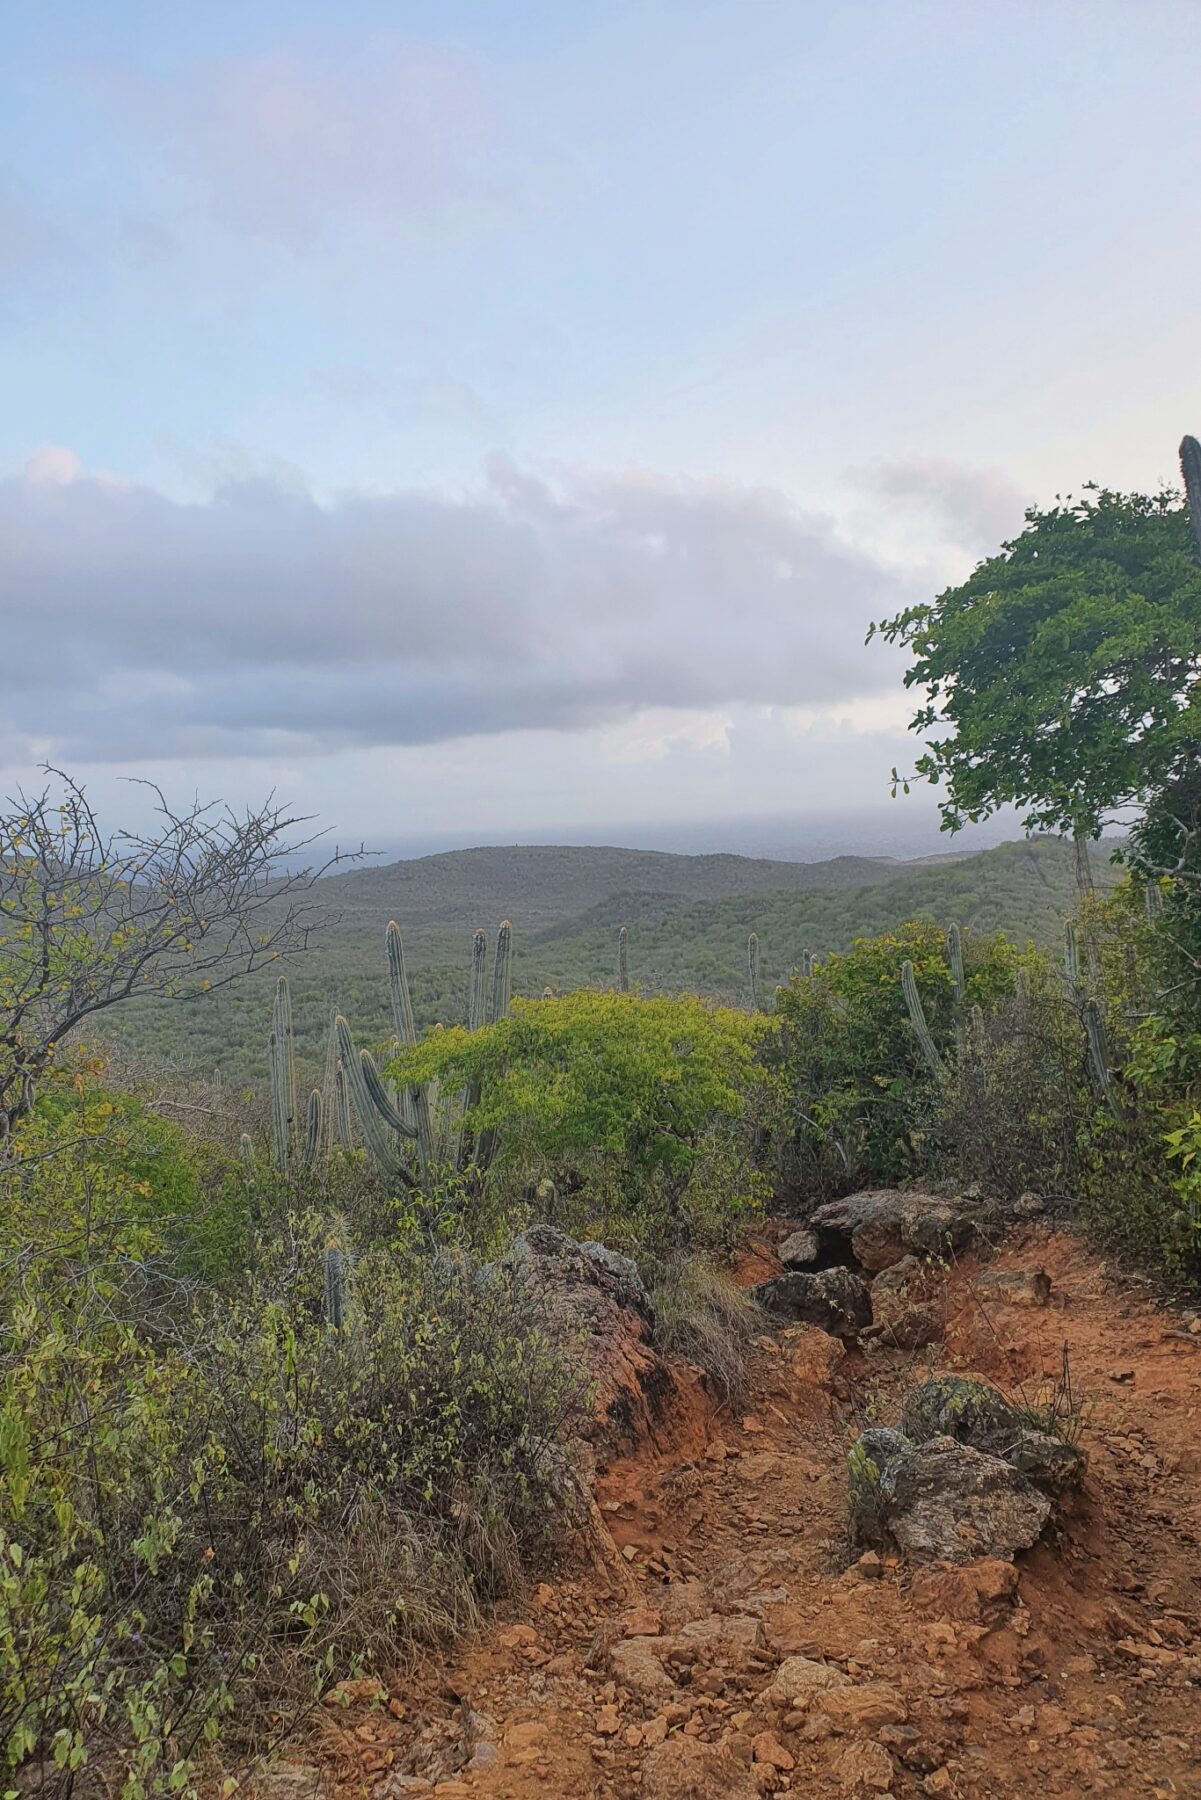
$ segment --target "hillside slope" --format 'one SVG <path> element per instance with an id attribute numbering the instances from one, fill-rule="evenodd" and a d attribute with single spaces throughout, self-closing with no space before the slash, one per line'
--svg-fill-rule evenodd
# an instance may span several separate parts
<path id="1" fill-rule="evenodd" d="M 510 918 L 515 926 L 515 993 L 531 995 L 612 981 L 618 927 L 629 926 L 631 975 L 644 991 L 695 991 L 737 1003 L 745 1001 L 746 936 L 759 932 L 765 986 L 781 981 L 805 949 L 824 954 L 919 914 L 1047 944 L 1057 937 L 1077 894 L 1071 849 L 1048 839 L 1005 845 L 989 851 L 914 861 L 842 857 L 825 863 L 791 864 L 729 856 L 696 857 L 577 847 L 471 850 L 342 874 L 318 885 L 332 918 L 305 957 L 290 963 L 299 1060 L 308 1074 L 318 1072 L 331 1011 L 345 1010 L 362 1038 L 380 1037 L 388 1028 L 383 932 L 390 917 L 402 924 L 418 1023 L 455 1022 L 464 1016 L 471 930 Z M 268 973 L 185 1006 L 147 1001 L 130 1006 L 112 1026 L 112 1040 L 141 1066 L 188 1068 L 256 1087 L 263 1079 L 272 976 Z M 1114 878 L 1113 867 L 1098 854 L 1093 865 L 1098 885 Z"/>

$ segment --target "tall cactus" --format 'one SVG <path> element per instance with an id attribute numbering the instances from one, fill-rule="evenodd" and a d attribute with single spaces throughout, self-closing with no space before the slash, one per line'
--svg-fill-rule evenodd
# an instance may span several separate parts
<path id="1" fill-rule="evenodd" d="M 345 1326 L 347 1298 L 347 1264 L 345 1254 L 336 1240 L 331 1240 L 325 1248 L 323 1260 L 324 1290 L 324 1310 L 327 1323 L 332 1329 L 341 1332 Z"/>
<path id="2" fill-rule="evenodd" d="M 1074 921 L 1068 920 L 1065 925 L 1064 938 L 1064 969 L 1066 981 L 1073 994 L 1078 993 L 1080 986 L 1080 962 L 1078 938 Z"/>
<path id="3" fill-rule="evenodd" d="M 962 934 L 958 923 L 952 923 L 947 932 L 947 951 L 954 987 L 955 1001 L 958 1006 L 964 1006 L 966 993 L 963 956 Z"/>
<path id="4" fill-rule="evenodd" d="M 489 1022 L 494 1023 L 507 1016 L 510 1009 L 512 994 L 512 923 L 506 920 L 501 922 L 497 936 L 493 976 L 492 996 Z"/>
<path id="5" fill-rule="evenodd" d="M 902 964 L 901 978 L 902 990 L 911 1021 L 922 1052 L 932 1072 L 940 1078 L 944 1073 L 944 1065 L 927 1024 L 911 961 L 907 959 Z"/>
<path id="6" fill-rule="evenodd" d="M 760 982 L 760 947 L 757 933 L 753 931 L 749 934 L 747 950 L 748 974 L 750 991 L 751 1009 L 755 1013 L 761 1010 Z"/>
<path id="7" fill-rule="evenodd" d="M 272 1026 L 268 1046 L 272 1142 L 275 1165 L 283 1173 L 289 1172 L 295 1160 L 296 1084 L 292 1014 L 289 983 L 286 976 L 280 976 L 276 986 Z"/>
<path id="8" fill-rule="evenodd" d="M 1187 501 L 1187 506 L 1198 557 L 1201 558 L 1201 445 L 1195 437 L 1186 434 L 1180 445 L 1180 460 Z"/>
<path id="9" fill-rule="evenodd" d="M 617 992 L 625 993 L 629 991 L 628 927 L 622 925 L 618 933 L 617 948 Z"/>
<path id="10" fill-rule="evenodd" d="M 481 929 L 474 932 L 469 986 L 467 1025 L 472 1032 L 480 1029 L 486 1021 L 487 969 L 487 934 Z"/>
<path id="11" fill-rule="evenodd" d="M 1083 1015 L 1088 1051 L 1089 1066 L 1098 1090 L 1118 1123 L 1123 1122 L 1123 1110 L 1112 1076 L 1104 1018 L 1097 1000 L 1091 996 L 1085 1002 Z"/>
<path id="12" fill-rule="evenodd" d="M 389 921 L 386 932 L 386 941 L 392 1011 L 395 1036 L 402 1046 L 414 1046 L 419 1042 L 408 980 L 400 929 L 396 921 Z M 428 1094 L 422 1087 L 408 1089 L 402 1099 L 408 1120 L 416 1130 L 419 1158 L 423 1171 L 431 1167 L 435 1160 L 435 1131 Z"/>

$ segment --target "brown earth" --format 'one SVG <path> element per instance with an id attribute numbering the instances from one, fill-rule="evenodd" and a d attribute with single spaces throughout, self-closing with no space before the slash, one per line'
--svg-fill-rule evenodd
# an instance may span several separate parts
<path id="1" fill-rule="evenodd" d="M 736 1417 L 690 1403 L 670 1430 L 601 1471 L 596 1500 L 620 1555 L 584 1559 L 452 1662 L 390 1685 L 350 1684 L 345 1703 L 327 1705 L 296 1763 L 273 1776 L 280 1790 L 370 1800 L 433 1792 L 444 1800 L 611 1800 L 762 1795 L 1201 1795 L 1201 1333 L 1109 1274 L 1099 1257 L 1072 1237 L 1029 1230 L 986 1266 L 969 1259 L 937 1277 L 931 1299 L 945 1322 L 945 1340 L 915 1354 L 852 1351 L 808 1326 L 766 1335 L 753 1358 L 750 1404 Z M 1083 1408 L 1088 1477 L 1035 1549 L 1012 1564 L 912 1568 L 871 1554 L 859 1561 L 846 1540 L 845 1451 L 864 1422 L 895 1420 L 903 1387 L 934 1369 L 979 1373 L 1019 1401 L 1061 1377 L 1066 1355 L 1073 1393 Z M 1043 1270 L 1051 1278 L 1050 1304 L 1041 1283 L 993 1278 Z M 762 1252 L 747 1265 L 752 1280 L 773 1268 Z"/>

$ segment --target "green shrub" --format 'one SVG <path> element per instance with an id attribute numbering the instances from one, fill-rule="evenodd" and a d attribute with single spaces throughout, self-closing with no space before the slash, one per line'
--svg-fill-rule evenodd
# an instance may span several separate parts
<path id="1" fill-rule="evenodd" d="M 943 929 L 918 919 L 887 935 L 857 940 L 846 954 L 827 957 L 808 974 L 795 974 L 777 996 L 777 1032 L 764 1049 L 784 1127 L 777 1146 L 781 1182 L 800 1191 L 833 1191 L 864 1182 L 892 1182 L 920 1174 L 924 1165 L 919 1123 L 934 1077 L 924 1057 L 902 996 L 902 966 L 909 962 L 934 1043 L 945 1055 L 954 1043 L 958 1015 Z M 965 1009 L 977 1004 L 989 1010 L 1013 990 L 1018 957 L 1001 937 L 963 933 Z"/>
<path id="2" fill-rule="evenodd" d="M 575 1497 L 565 1450 L 582 1396 L 531 1318 L 529 1299 L 499 1274 L 447 1256 L 431 1260 L 372 1251 L 349 1260 L 342 1330 L 325 1322 L 325 1230 L 314 1218 L 299 1218 L 235 1299 L 192 1303 L 152 1342 L 121 1317 L 111 1278 L 31 1251 L 8 1274 L 0 1365 L 0 1754 L 24 1784 L 35 1772 L 65 1793 L 76 1769 L 130 1797 L 192 1789 L 217 1736 L 227 1757 L 250 1750 L 270 1715 L 286 1726 L 338 1675 L 384 1665 L 473 1621 L 480 1602 L 506 1590 L 564 1526 Z"/>

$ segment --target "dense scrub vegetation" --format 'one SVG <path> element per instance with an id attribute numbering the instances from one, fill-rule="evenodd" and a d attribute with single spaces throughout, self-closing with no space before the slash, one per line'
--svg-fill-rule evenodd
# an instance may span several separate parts
<path id="1" fill-rule="evenodd" d="M 1185 514 L 1169 499 L 1105 496 L 1043 515 L 966 585 L 884 627 L 907 645 L 950 734 L 927 746 L 916 770 L 946 783 L 949 824 L 1012 801 L 1084 842 L 1115 804 L 1141 803 L 1120 883 L 1081 884 L 1065 931 L 1064 873 L 1081 859 L 1045 841 L 828 891 L 746 896 L 715 866 L 707 899 L 643 902 L 625 938 L 593 889 L 585 925 L 545 915 L 525 974 L 507 922 L 491 947 L 480 932 L 453 983 L 407 966 L 399 928 L 376 919 L 373 959 L 291 983 L 278 966 L 305 938 L 296 879 L 274 882 L 281 814 L 170 817 L 156 841 L 102 838 L 78 788 L 13 807 L 0 836 L 0 1751 L 14 1792 L 191 1793 L 280 1738 L 330 1684 L 450 1637 L 553 1552 L 578 1516 L 577 1436 L 591 1401 L 568 1342 L 547 1338 L 541 1306 L 505 1253 L 522 1227 L 547 1222 L 633 1255 L 653 1296 L 659 1345 L 697 1361 L 722 1401 L 738 1398 L 741 1352 L 757 1324 L 720 1262 L 764 1205 L 803 1209 L 864 1184 L 971 1182 L 1010 1200 L 1026 1192 L 1179 1285 L 1201 1276 L 1201 812 L 1195 708 L 1200 589 Z M 84 1044 L 97 1016 L 159 993 L 177 1021 L 230 1018 L 177 1000 L 237 972 L 260 1046 L 253 1093 L 124 1075 Z M 999 918 L 987 873 L 1051 892 L 1030 917 Z M 542 994 L 535 976 L 591 958 L 573 992 Z M 668 994 L 713 955 L 707 996 Z M 708 947 L 684 950 L 693 916 Z"/>

